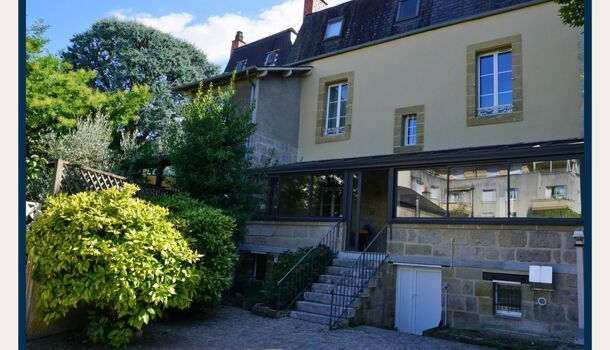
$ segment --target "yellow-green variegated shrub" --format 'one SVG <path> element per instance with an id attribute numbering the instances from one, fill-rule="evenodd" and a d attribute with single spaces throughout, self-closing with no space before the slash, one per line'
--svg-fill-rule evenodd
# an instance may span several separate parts
<path id="1" fill-rule="evenodd" d="M 127 185 L 122 188 L 116 188 L 98 192 L 85 192 L 72 195 L 61 194 L 50 198 L 46 207 L 27 233 L 27 251 L 32 263 L 34 278 L 37 282 L 38 300 L 43 320 L 49 323 L 66 315 L 72 308 L 85 307 L 91 310 L 87 333 L 94 342 L 107 342 L 116 347 L 125 346 L 129 341 L 134 331 L 139 330 L 152 319 L 161 315 L 162 310 L 169 307 L 186 308 L 192 301 L 200 280 L 196 266 L 199 256 L 169 221 L 168 210 L 133 197 L 138 187 Z"/>

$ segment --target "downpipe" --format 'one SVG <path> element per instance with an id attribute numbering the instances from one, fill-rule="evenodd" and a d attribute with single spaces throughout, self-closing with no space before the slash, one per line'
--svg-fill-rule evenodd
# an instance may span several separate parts
<path id="1" fill-rule="evenodd" d="M 446 327 L 447 327 L 448 321 L 447 322 L 448 314 L 448 293 L 449 285 L 446 281 L 443 285 L 444 297 L 445 302 L 444 305 L 444 311 L 443 326 Z"/>

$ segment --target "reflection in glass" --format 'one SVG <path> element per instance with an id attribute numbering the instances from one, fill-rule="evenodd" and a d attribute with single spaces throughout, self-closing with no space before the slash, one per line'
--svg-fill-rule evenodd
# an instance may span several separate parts
<path id="1" fill-rule="evenodd" d="M 500 218 L 504 218 L 508 216 L 507 198 L 508 170 L 505 164 L 486 164 L 488 165 L 470 166 L 461 166 L 450 169 L 449 182 L 449 217 L 458 218 L 489 218 L 493 217 Z"/>
<path id="2" fill-rule="evenodd" d="M 341 210 L 343 199 L 343 175 L 335 174 L 328 175 L 314 175 L 312 183 L 312 211 L 310 216 L 327 217 L 337 217 L 341 216 Z"/>
<path id="3" fill-rule="evenodd" d="M 308 216 L 309 186 L 310 176 L 286 176 L 281 179 L 279 199 L 279 216 Z"/>
<path id="4" fill-rule="evenodd" d="M 552 218 L 581 218 L 580 162 L 576 160 L 554 160 L 552 161 L 541 161 L 525 163 L 512 163 L 511 168 L 511 188 L 518 188 L 518 195 L 513 201 L 511 195 L 511 211 L 515 217 Z"/>
<path id="5" fill-rule="evenodd" d="M 396 211 L 396 217 L 442 217 L 446 216 L 447 195 L 446 191 L 447 187 L 447 168 L 434 168 L 430 169 L 406 170 L 401 170 L 397 172 Z"/>

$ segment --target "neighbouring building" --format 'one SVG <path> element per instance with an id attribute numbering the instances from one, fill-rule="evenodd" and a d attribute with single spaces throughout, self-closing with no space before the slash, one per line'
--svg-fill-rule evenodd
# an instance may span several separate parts
<path id="1" fill-rule="evenodd" d="M 576 232 L 582 230 L 581 176 L 584 129 L 582 114 L 582 40 L 580 30 L 562 25 L 555 2 L 535 0 L 353 0 L 334 7 L 324 7 L 325 1 L 305 0 L 303 23 L 294 42 L 288 43 L 289 30 L 235 49 L 224 74 L 207 81 L 223 81 L 236 70 L 239 92 L 246 102 L 256 101 L 255 119 L 260 129 L 252 144 L 261 160 L 268 158 L 270 149 L 277 149 L 281 163 L 270 171 L 271 192 L 263 195 L 258 219 L 249 223 L 249 231 L 241 247 L 244 267 L 250 266 L 253 278 L 264 279 L 273 267 L 274 256 L 288 249 L 331 244 L 328 237 L 338 233 L 332 243 L 337 260 L 297 299 L 292 316 L 327 323 L 343 318 L 417 334 L 443 323 L 456 328 L 508 330 L 570 338 L 579 332 Z M 268 55 L 278 49 L 275 65 L 268 65 Z M 270 44 L 284 37 L 285 46 Z"/>

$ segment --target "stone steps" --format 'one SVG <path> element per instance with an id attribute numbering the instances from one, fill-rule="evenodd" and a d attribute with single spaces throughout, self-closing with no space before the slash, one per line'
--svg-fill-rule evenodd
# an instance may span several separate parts
<path id="1" fill-rule="evenodd" d="M 329 304 L 323 304 L 315 302 L 305 301 L 297 301 L 297 311 L 301 311 L 310 313 L 315 314 L 323 315 L 327 316 L 330 315 L 330 310 L 331 308 Z M 355 308 L 347 308 L 347 314 L 350 318 L 355 316 Z"/>

